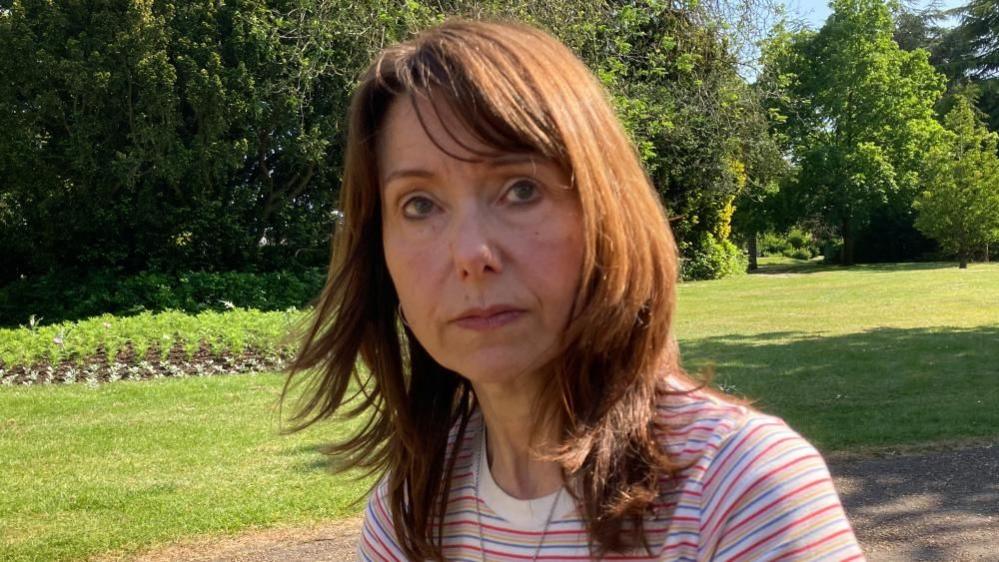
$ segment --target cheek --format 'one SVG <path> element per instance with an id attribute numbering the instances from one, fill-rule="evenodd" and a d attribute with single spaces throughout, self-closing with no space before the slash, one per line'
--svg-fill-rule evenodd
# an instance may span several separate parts
<path id="1" fill-rule="evenodd" d="M 400 301 L 410 316 L 409 321 L 418 320 L 428 315 L 433 308 L 432 297 L 439 292 L 430 287 L 436 277 L 432 274 L 440 257 L 440 253 L 425 245 L 412 243 L 404 237 L 396 236 L 386 233 L 384 239 L 384 252 L 387 268 Z"/>
<path id="2" fill-rule="evenodd" d="M 583 237 L 579 228 L 573 223 L 561 225 L 552 225 L 558 228 L 536 230 L 525 245 L 524 253 L 527 267 L 543 292 L 542 298 L 552 304 L 549 312 L 558 316 L 560 320 L 570 313 L 569 309 L 576 295 L 580 279 L 583 259 Z"/>

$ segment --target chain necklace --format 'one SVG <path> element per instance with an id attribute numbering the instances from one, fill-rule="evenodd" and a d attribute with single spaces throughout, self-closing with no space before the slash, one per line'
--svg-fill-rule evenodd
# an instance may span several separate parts
<path id="1" fill-rule="evenodd" d="M 483 562 L 486 562 L 486 554 L 482 521 L 481 512 L 479 505 L 480 497 L 480 477 L 483 465 L 482 459 L 485 455 L 486 442 L 485 426 L 483 422 L 482 437 L 482 442 L 477 455 L 477 464 L 474 481 L 475 499 L 474 499 L 477 521 L 479 529 L 479 538 L 480 552 Z M 560 487 L 555 497 L 550 509 L 538 543 L 531 559 L 532 562 L 536 562 L 550 525 L 555 509 L 559 502 L 564 488 Z"/>

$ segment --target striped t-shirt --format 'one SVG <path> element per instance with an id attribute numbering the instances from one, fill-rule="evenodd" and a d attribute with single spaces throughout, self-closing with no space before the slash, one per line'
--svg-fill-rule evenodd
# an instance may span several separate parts
<path id="1" fill-rule="evenodd" d="M 673 482 L 664 478 L 660 489 L 664 490 L 644 524 L 650 550 L 607 554 L 605 560 L 743 560 L 863 560 L 863 555 L 835 491 L 827 467 L 816 449 L 779 419 L 695 390 L 689 393 L 663 395 L 656 412 L 665 429 L 659 436 L 671 458 L 687 466 Z M 514 499 L 497 486 L 484 461 L 477 498 L 475 491 L 475 470 L 483 442 L 482 419 L 477 412 L 471 419 L 458 452 L 444 524 L 443 549 L 446 559 L 462 561 L 522 561 L 534 559 L 554 561 L 591 560 L 590 540 L 568 492 L 530 500 Z M 358 551 L 361 560 L 406 560 L 396 540 L 383 480 L 369 498 Z M 553 518 L 544 530 L 550 512 Z"/>

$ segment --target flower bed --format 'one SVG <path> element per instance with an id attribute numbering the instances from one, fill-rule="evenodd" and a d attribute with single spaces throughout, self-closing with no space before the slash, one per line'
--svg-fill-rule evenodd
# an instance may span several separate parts
<path id="1" fill-rule="evenodd" d="M 0 330 L 0 385 L 88 382 L 93 384 L 125 380 L 141 380 L 165 377 L 205 376 L 281 369 L 292 354 L 291 344 L 285 337 L 303 314 L 295 308 L 276 313 L 237 309 L 224 313 L 206 312 L 193 316 L 174 311 L 121 318 L 107 315 L 78 322 L 69 322 L 48 326 L 33 325 L 16 329 Z"/>

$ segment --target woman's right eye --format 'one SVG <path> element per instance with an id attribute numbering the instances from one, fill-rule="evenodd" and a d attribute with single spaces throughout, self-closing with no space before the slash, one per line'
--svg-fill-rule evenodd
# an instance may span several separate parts
<path id="1" fill-rule="evenodd" d="M 414 196 L 406 201 L 402 207 L 404 217 L 411 219 L 421 219 L 430 215 L 434 210 L 436 206 L 434 202 L 425 196 Z"/>

